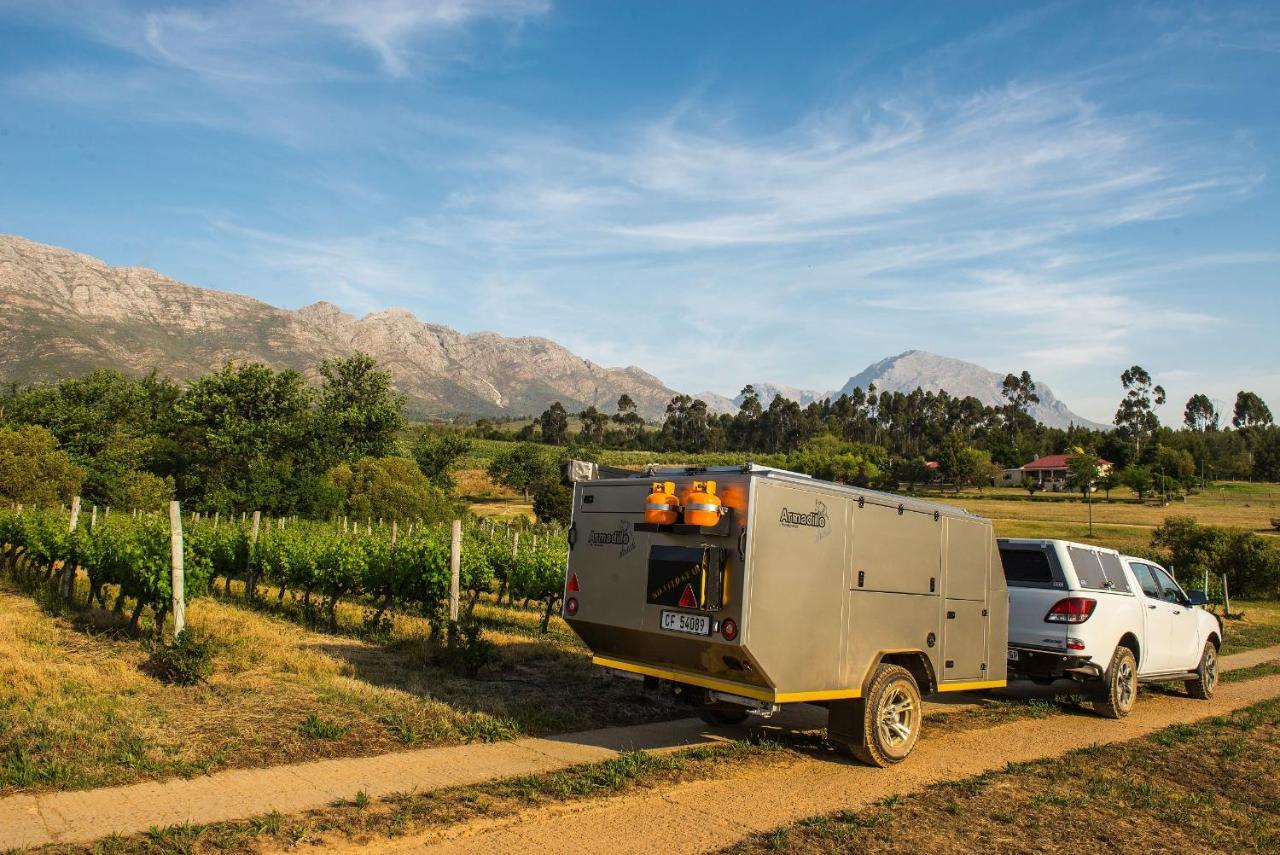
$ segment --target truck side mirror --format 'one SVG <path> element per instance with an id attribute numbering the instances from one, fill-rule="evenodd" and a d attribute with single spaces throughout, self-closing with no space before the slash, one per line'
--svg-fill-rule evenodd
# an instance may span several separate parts
<path id="1" fill-rule="evenodd" d="M 1208 604 L 1209 600 L 1205 592 L 1196 590 L 1187 592 L 1188 606 L 1203 606 Z"/>

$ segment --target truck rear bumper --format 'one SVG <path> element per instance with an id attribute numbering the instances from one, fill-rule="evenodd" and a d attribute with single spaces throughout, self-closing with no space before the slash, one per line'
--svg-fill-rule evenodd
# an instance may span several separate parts
<path id="1" fill-rule="evenodd" d="M 1011 645 L 1009 649 L 1008 671 L 1011 678 L 1024 678 L 1037 680 L 1066 678 L 1081 679 L 1099 679 L 1104 675 L 1104 669 L 1087 656 L 1079 656 L 1027 647 L 1016 647 Z"/>

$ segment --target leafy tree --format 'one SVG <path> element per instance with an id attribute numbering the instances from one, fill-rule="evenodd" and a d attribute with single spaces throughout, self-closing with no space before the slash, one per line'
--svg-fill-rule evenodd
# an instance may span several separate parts
<path id="1" fill-rule="evenodd" d="M 1067 482 L 1072 488 L 1081 492 L 1082 496 L 1087 498 L 1087 494 L 1091 491 L 1099 477 L 1100 471 L 1096 455 L 1091 452 L 1080 450 L 1067 460 Z"/>
<path id="2" fill-rule="evenodd" d="M 619 427 L 625 442 L 634 441 L 640 434 L 643 428 L 644 421 L 637 411 L 637 405 L 630 395 L 623 393 L 617 401 L 617 411 L 612 419 Z"/>
<path id="3" fill-rule="evenodd" d="M 1165 404 L 1166 396 L 1162 386 L 1153 384 L 1150 374 L 1140 366 L 1134 365 L 1121 374 L 1122 386 L 1126 393 L 1115 415 L 1114 423 L 1135 442 L 1136 457 L 1140 458 L 1142 442 L 1159 428 L 1159 420 L 1153 407 Z"/>
<path id="4" fill-rule="evenodd" d="M 1127 486 L 1142 500 L 1154 488 L 1154 480 L 1151 470 L 1145 466 L 1131 465 L 1124 468 L 1119 475 L 1120 482 Z"/>
<path id="5" fill-rule="evenodd" d="M 514 490 L 522 492 L 527 500 L 534 485 L 542 481 L 556 477 L 555 463 L 536 445 L 528 443 L 521 443 L 494 458 L 487 470 L 492 481 Z"/>
<path id="6" fill-rule="evenodd" d="M 887 455 L 878 447 L 851 443 L 829 434 L 825 434 L 811 440 L 787 457 L 786 467 L 822 479 L 836 482 L 865 486 L 879 480 L 883 466 L 887 465 Z"/>
<path id="7" fill-rule="evenodd" d="M 451 431 L 437 433 L 426 430 L 413 446 L 412 454 L 423 474 L 436 486 L 447 493 L 451 493 L 454 489 L 455 485 L 451 472 L 459 459 L 470 451 L 471 443 L 459 434 Z"/>
<path id="8" fill-rule="evenodd" d="M 12 428 L 0 427 L 0 499 L 31 505 L 48 505 L 67 502 L 80 493 L 85 476 L 85 470 L 70 461 L 69 456 L 59 448 L 56 438 L 44 428 L 34 424 Z"/>
<path id="9" fill-rule="evenodd" d="M 123 475 L 108 497 L 110 506 L 123 510 L 128 509 L 137 509 L 147 511 L 163 510 L 172 499 L 175 491 L 173 477 L 160 477 L 149 472 L 130 471 Z"/>
<path id="10" fill-rule="evenodd" d="M 1115 489 L 1122 484 L 1119 473 L 1113 466 L 1106 469 L 1097 480 L 1097 486 L 1104 490 L 1107 499 L 1109 499 L 1111 490 Z"/>
<path id="11" fill-rule="evenodd" d="M 322 379 L 318 404 L 325 431 L 338 453 L 338 459 L 350 461 L 365 457 L 383 457 L 394 449 L 394 436 L 404 425 L 403 411 L 406 398 L 392 389 L 390 373 L 378 368 L 376 360 L 364 352 L 357 352 L 348 358 L 323 360 L 319 369 Z"/>
<path id="12" fill-rule="evenodd" d="M 317 474 L 314 467 L 324 461 L 311 408 L 315 396 L 300 373 L 292 370 L 277 372 L 263 364 L 228 365 L 191 383 L 174 405 L 176 436 L 183 453 L 177 479 L 178 497 L 197 508 L 227 512 L 260 509 L 277 515 L 301 509 L 298 500 L 303 482 Z"/>
<path id="13" fill-rule="evenodd" d="M 1043 486 L 1038 478 L 1031 476 L 1024 476 L 1020 486 L 1027 491 L 1030 497 L 1034 497 L 1034 494 L 1042 490 Z"/>
<path id="14" fill-rule="evenodd" d="M 1184 411 L 1184 424 L 1190 430 L 1202 432 L 1217 430 L 1219 426 L 1220 416 L 1209 397 L 1203 394 L 1196 394 L 1187 400 Z"/>
<path id="15" fill-rule="evenodd" d="M 1192 456 L 1188 451 L 1174 448 L 1162 444 L 1156 447 L 1153 463 L 1166 477 L 1173 478 L 1181 484 L 1189 483 L 1195 478 L 1195 462 Z"/>
<path id="16" fill-rule="evenodd" d="M 1029 414 L 1030 406 L 1041 402 L 1036 390 L 1036 385 L 1028 371 L 1024 370 L 1019 375 L 1007 374 L 1003 381 L 1001 393 L 1008 403 L 1005 408 L 1005 420 L 1012 440 L 1016 443 L 1016 437 L 1020 432 L 1034 428 L 1036 422 Z"/>
<path id="17" fill-rule="evenodd" d="M 541 415 L 539 419 L 543 442 L 553 445 L 565 445 L 568 440 L 568 413 L 560 402 L 556 401 L 545 411 Z"/>
<path id="18" fill-rule="evenodd" d="M 581 427 L 578 438 L 579 442 L 588 445 L 602 445 L 605 440 L 605 431 L 610 418 L 593 406 L 589 406 L 580 413 Z"/>
<path id="19" fill-rule="evenodd" d="M 1232 425 L 1238 429 L 1244 430 L 1260 426 L 1267 426 L 1273 424 L 1272 414 L 1265 402 L 1254 392 L 1240 391 L 1237 396 L 1233 412 Z"/>
<path id="20" fill-rule="evenodd" d="M 951 482 L 956 492 L 967 486 L 977 486 L 981 487 L 998 474 L 1000 470 L 991 460 L 990 454 L 985 451 L 966 446 L 958 434 L 951 434 L 944 443 L 939 458 L 940 468 L 945 478 Z"/>
<path id="21" fill-rule="evenodd" d="M 571 519 L 573 491 L 558 479 L 545 479 L 538 482 L 533 489 L 533 511 L 539 522 L 557 522 L 567 526 Z"/>
<path id="22" fill-rule="evenodd" d="M 453 518 L 453 508 L 441 489 L 429 481 L 414 461 L 408 458 L 391 456 L 382 458 L 365 457 L 353 464 L 340 464 L 329 471 L 330 478 L 343 494 L 346 513 L 358 521 L 382 518 L 403 521 L 443 522 Z"/>
<path id="23" fill-rule="evenodd" d="M 900 483 L 905 483 L 909 489 L 913 489 L 918 485 L 927 483 L 934 478 L 934 470 L 930 468 L 922 455 L 907 459 L 900 459 L 893 464 L 892 470 L 893 480 Z"/>

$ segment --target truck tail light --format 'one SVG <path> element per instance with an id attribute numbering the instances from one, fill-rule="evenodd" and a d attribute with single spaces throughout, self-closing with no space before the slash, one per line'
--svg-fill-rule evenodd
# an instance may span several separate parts
<path id="1" fill-rule="evenodd" d="M 1082 639 L 1068 636 L 1066 642 L 1067 649 L 1072 650 L 1084 650 L 1086 645 Z"/>
<path id="2" fill-rule="evenodd" d="M 733 641 L 738 636 L 738 627 L 735 621 L 731 618 L 725 618 L 720 625 L 720 630 L 723 637 L 729 641 Z"/>
<path id="3" fill-rule="evenodd" d="M 571 617 L 575 616 L 578 610 L 578 602 L 576 598 L 570 596 L 565 603 L 565 614 Z"/>
<path id="4" fill-rule="evenodd" d="M 1090 618 L 1096 607 L 1096 600 L 1082 597 L 1070 597 L 1059 600 L 1044 617 L 1045 622 L 1075 624 L 1083 623 Z"/>

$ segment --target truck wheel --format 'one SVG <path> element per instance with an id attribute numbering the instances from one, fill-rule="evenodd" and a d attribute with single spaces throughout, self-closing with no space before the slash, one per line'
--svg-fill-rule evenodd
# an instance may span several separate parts
<path id="1" fill-rule="evenodd" d="M 1108 718 L 1119 719 L 1128 715 L 1136 700 L 1138 687 L 1136 659 L 1129 648 L 1120 645 L 1116 650 L 1104 677 L 1105 686 L 1104 693 L 1092 701 L 1093 710 Z"/>
<path id="2" fill-rule="evenodd" d="M 899 665 L 881 664 L 876 671 L 866 694 L 860 744 L 837 742 L 837 748 L 866 764 L 882 768 L 902 761 L 909 755 L 917 741 L 922 724 L 922 703 L 919 690 L 911 673 Z"/>
<path id="3" fill-rule="evenodd" d="M 1211 641 L 1206 642 L 1202 656 L 1196 671 L 1197 677 L 1184 683 L 1189 696 L 1196 699 L 1207 700 L 1213 696 L 1218 682 L 1218 672 L 1216 656 L 1216 649 Z"/>
<path id="4" fill-rule="evenodd" d="M 703 708 L 698 712 L 703 721 L 714 726 L 730 726 L 740 724 L 746 720 L 749 715 L 748 711 L 720 708 Z"/>

